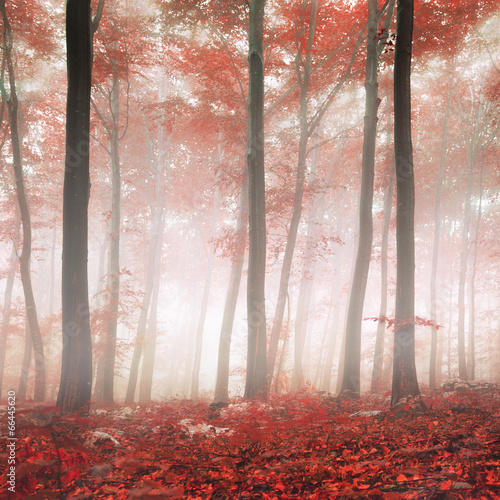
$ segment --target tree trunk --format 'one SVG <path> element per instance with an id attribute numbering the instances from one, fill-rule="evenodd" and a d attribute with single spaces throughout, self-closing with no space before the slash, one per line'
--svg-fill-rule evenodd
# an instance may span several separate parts
<path id="1" fill-rule="evenodd" d="M 477 211 L 477 217 L 474 240 L 473 243 L 474 248 L 473 253 L 472 270 L 469 287 L 470 287 L 469 300 L 469 324 L 468 341 L 467 364 L 467 371 L 468 379 L 472 381 L 475 380 L 475 326 L 475 283 L 477 268 L 477 253 L 482 213 L 483 183 L 482 167 L 480 172 L 479 193 L 479 205 Z"/>
<path id="2" fill-rule="evenodd" d="M 233 326 L 245 255 L 245 245 L 247 233 L 248 201 L 248 177 L 245 175 L 242 183 L 240 205 L 237 222 L 236 234 L 238 238 L 235 258 L 232 263 L 229 284 L 224 311 L 219 344 L 217 375 L 214 402 L 225 402 L 229 400 L 228 386 L 229 382 L 230 349 Z"/>
<path id="3" fill-rule="evenodd" d="M 296 390 L 300 389 L 305 380 L 302 363 L 309 322 L 309 316 L 314 280 L 316 265 L 314 253 L 314 244 L 316 243 L 321 227 L 321 222 L 318 221 L 318 213 L 323 219 L 325 196 L 312 195 L 310 203 L 304 260 L 300 285 L 295 324 L 295 329 L 294 364 L 292 376 L 292 390 Z M 319 148 L 313 150 L 313 156 L 311 164 L 310 181 L 311 185 L 315 182 Z M 286 327 L 289 328 L 289 320 Z"/>
<path id="4" fill-rule="evenodd" d="M 167 170 L 167 178 L 169 178 L 170 172 L 170 162 L 169 153 L 173 132 L 169 135 L 164 148 L 164 132 L 160 128 L 159 135 L 159 149 L 160 153 L 157 161 L 156 182 L 156 199 L 158 203 L 154 210 L 154 216 L 152 224 L 152 232 L 148 252 L 145 283 L 145 291 L 143 299 L 138 323 L 136 341 L 133 354 L 125 400 L 126 404 L 134 401 L 140 362 L 146 337 L 147 319 L 154 287 L 155 274 L 160 271 L 156 268 L 156 263 L 158 262 L 157 249 L 163 236 L 164 220 L 164 213 L 166 202 L 166 198 L 165 189 L 162 181 L 165 169 Z"/>
<path id="5" fill-rule="evenodd" d="M 111 216 L 111 224 L 108 283 L 109 293 L 107 326 L 105 340 L 105 350 L 104 355 L 102 399 L 107 402 L 114 402 L 114 380 L 116 349 L 116 342 L 120 286 L 120 226 L 121 216 L 120 212 L 121 184 L 119 146 L 119 110 L 120 84 L 118 71 L 116 67 L 117 63 L 112 60 L 113 72 L 113 84 L 110 97 L 111 116 L 113 117 L 110 133 L 111 169 L 112 191 Z"/>
<path id="6" fill-rule="evenodd" d="M 0 335 L 0 399 L 1 399 L 3 380 L 5 369 L 5 361 L 8 335 L 9 331 L 11 313 L 12 295 L 13 286 L 15 278 L 17 259 L 16 247 L 14 243 L 11 253 L 5 289 L 3 306 L 2 311 L 2 321 Z M 14 237 L 14 242 L 18 242 L 20 227 L 16 209 L 16 227 Z"/>
<path id="7" fill-rule="evenodd" d="M 249 255 L 247 291 L 248 343 L 245 398 L 265 396 L 266 390 L 266 330 L 265 297 L 266 239 L 265 199 L 264 150 L 264 70 L 263 39 L 265 0 L 250 0 L 249 51 L 249 123 L 247 160 L 249 181 Z"/>
<path id="8" fill-rule="evenodd" d="M 465 210 L 462 231 L 462 241 L 460 255 L 460 264 L 458 290 L 458 353 L 459 377 L 464 380 L 467 380 L 467 369 L 465 343 L 465 291 L 467 272 L 467 264 L 469 252 L 469 233 L 471 217 L 471 203 L 473 184 L 474 171 L 475 163 L 471 155 L 469 161 L 469 165 L 466 186 Z"/>
<path id="9" fill-rule="evenodd" d="M 321 390 L 330 393 L 331 384 L 333 369 L 333 361 L 337 342 L 339 322 L 339 316 L 340 310 L 339 303 L 341 291 L 340 280 L 333 280 L 332 292 L 330 296 L 332 299 L 332 303 L 329 308 L 327 320 L 325 328 L 325 334 L 328 338 L 325 361 L 321 381 Z M 336 276 L 339 276 L 342 257 L 342 250 L 340 250 L 337 257 Z M 332 322 L 329 321 L 333 311 L 334 317 Z"/>
<path id="10" fill-rule="evenodd" d="M 449 84 L 446 108 L 444 116 L 442 133 L 441 138 L 441 144 L 440 167 L 436 184 L 436 190 L 434 212 L 434 230 L 432 260 L 431 272 L 430 293 L 431 338 L 430 362 L 429 373 L 429 388 L 433 391 L 436 387 L 436 371 L 437 339 L 438 335 L 436 303 L 439 249 L 441 226 L 441 215 L 440 211 L 441 193 L 444 175 L 447 145 L 447 131 L 449 118 L 451 110 L 451 106 L 455 65 L 453 71 Z"/>
<path id="11" fill-rule="evenodd" d="M 278 346 L 283 320 L 293 257 L 302 210 L 304 188 L 305 182 L 307 148 L 308 138 L 310 133 L 307 114 L 308 104 L 307 98 L 310 82 L 312 57 L 311 50 L 314 41 L 317 7 L 317 0 L 311 0 L 310 22 L 307 40 L 305 61 L 302 60 L 301 50 L 299 48 L 295 61 L 300 90 L 299 101 L 299 111 L 300 133 L 296 179 L 292 214 L 287 239 L 281 272 L 276 308 L 271 333 L 267 364 L 267 371 L 268 383 L 271 384 L 275 365 Z M 305 37 L 305 10 L 308 4 L 304 2 L 302 6 L 302 14 L 300 40 Z M 299 344 L 303 341 L 299 338 Z"/>
<path id="12" fill-rule="evenodd" d="M 154 232 L 155 244 L 154 242 L 155 254 L 154 270 L 155 269 L 150 313 L 148 327 L 145 338 L 144 353 L 139 391 L 139 401 L 146 403 L 151 401 L 152 388 L 156 347 L 158 307 L 158 301 L 160 284 L 161 266 L 161 262 L 165 224 L 165 213 L 168 209 L 168 186 L 170 182 L 170 158 L 169 153 L 172 135 L 169 136 L 166 147 L 163 146 L 164 140 L 164 135 L 161 129 L 159 142 L 161 153 L 159 159 L 159 165 L 157 172 L 156 198 L 158 203 L 156 210 L 159 212 L 156 226 Z M 166 168 L 167 174 L 167 187 L 165 188 L 162 181 L 163 172 Z"/>
<path id="13" fill-rule="evenodd" d="M 281 372 L 285 363 L 289 341 L 290 310 L 290 297 L 288 294 L 287 299 L 287 317 L 285 327 L 285 331 L 283 344 L 280 355 L 278 363 L 277 369 L 274 386 L 274 392 L 279 395 L 281 388 L 281 379 L 280 381 Z"/>
<path id="14" fill-rule="evenodd" d="M 29 328 L 29 324 L 26 317 L 25 328 L 25 337 L 23 359 L 21 367 L 21 372 L 18 390 L 16 394 L 19 400 L 23 401 L 27 399 L 27 390 L 29 377 L 29 373 L 32 357 L 33 347 L 31 334 Z"/>
<path id="15" fill-rule="evenodd" d="M 395 143 L 397 193 L 397 271 L 394 348 L 392 392 L 391 404 L 396 404 L 401 398 L 420 394 L 418 385 L 415 362 L 414 315 L 415 285 L 414 215 L 415 194 L 411 131 L 411 97 L 410 82 L 414 7 L 413 0 L 398 0 L 397 19 L 397 33 L 394 72 L 394 104 L 395 126 L 394 135 Z"/>
<path id="16" fill-rule="evenodd" d="M 16 89 L 16 83 L 11 51 L 13 42 L 10 24 L 5 5 L 5 0 L 0 0 L 0 7 L 4 28 L 4 55 L 9 83 L 10 94 L 7 94 L 2 77 L 1 88 L 2 96 L 6 100 L 9 118 L 15 184 L 22 225 L 22 249 L 19 257 L 21 278 L 25 300 L 27 320 L 35 354 L 35 379 L 34 400 L 38 402 L 43 401 L 45 397 L 45 363 L 43 343 L 39 326 L 32 285 L 30 265 L 32 240 L 30 211 L 28 197 L 25 189 L 21 150 L 22 144 L 22 139 L 19 131 L 18 112 L 19 107 Z"/>
<path id="17" fill-rule="evenodd" d="M 193 366 L 193 371 L 191 381 L 191 398 L 197 398 L 199 390 L 199 376 L 201 364 L 201 359 L 203 338 L 203 334 L 208 306 L 209 297 L 215 254 L 215 241 L 217 230 L 217 222 L 220 208 L 219 195 L 219 189 L 216 184 L 214 196 L 211 228 L 211 232 L 209 254 L 206 272 L 204 289 L 200 313 L 197 327 L 194 359 Z"/>
<path id="18" fill-rule="evenodd" d="M 348 391 L 352 396 L 360 397 L 361 329 L 365 294 L 371 256 L 373 233 L 373 224 L 372 215 L 374 168 L 377 126 L 378 119 L 377 113 L 380 102 L 378 95 L 378 78 L 377 73 L 378 65 L 377 42 L 378 13 L 376 0 L 368 0 L 368 27 L 365 84 L 366 93 L 362 169 L 359 209 L 359 217 L 360 225 L 357 254 L 347 316 L 345 339 L 345 356 L 341 392 Z"/>
<path id="19" fill-rule="evenodd" d="M 61 381 L 57 400 L 57 404 L 64 412 L 87 411 L 90 403 L 92 375 L 92 352 L 89 313 L 87 260 L 88 256 L 88 202 L 90 193 L 89 160 L 90 97 L 92 60 L 91 1 L 87 0 L 66 0 L 66 25 L 68 84 L 66 135 L 66 151 L 63 202 L 62 302 L 63 351 L 62 356 Z"/>
<path id="20" fill-rule="evenodd" d="M 388 288 L 387 284 L 388 276 L 388 243 L 395 176 L 394 161 L 394 157 L 391 158 L 391 171 L 388 185 L 385 192 L 384 207 L 384 216 L 382 232 L 381 253 L 381 300 L 379 312 L 379 319 L 377 324 L 377 328 L 373 368 L 372 372 L 371 391 L 375 393 L 382 391 L 384 365 L 385 337 L 386 325 L 385 319 L 387 315 L 387 298 Z"/>
<path id="21" fill-rule="evenodd" d="M 142 403 L 149 403 L 151 400 L 152 387 L 154 370 L 154 365 L 156 346 L 158 306 L 158 301 L 160 282 L 161 259 L 163 244 L 163 238 L 165 222 L 164 216 L 162 217 L 156 249 L 156 258 L 155 267 L 156 271 L 154 279 L 150 312 L 147 333 L 146 333 L 141 376 L 139 387 L 139 401 Z"/>

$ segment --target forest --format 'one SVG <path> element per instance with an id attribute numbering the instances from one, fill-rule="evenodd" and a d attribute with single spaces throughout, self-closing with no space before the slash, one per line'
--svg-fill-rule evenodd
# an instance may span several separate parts
<path id="1" fill-rule="evenodd" d="M 332 498 L 429 499 L 500 498 L 500 272 L 500 161 L 500 6 L 496 0 L 66 0 L 0 0 L 2 60 L 0 76 L 0 207 L 3 223 L 0 232 L 0 423 L 6 446 L 0 452 L 1 498 L 47 498 L 328 499 Z"/>

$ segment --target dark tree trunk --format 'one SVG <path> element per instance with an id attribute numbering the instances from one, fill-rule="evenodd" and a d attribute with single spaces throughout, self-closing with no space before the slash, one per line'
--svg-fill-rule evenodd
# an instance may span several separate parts
<path id="1" fill-rule="evenodd" d="M 265 297 L 266 239 L 265 199 L 264 150 L 264 70 L 263 39 L 265 0 L 250 0 L 249 51 L 249 115 L 248 150 L 247 155 L 249 182 L 249 255 L 247 293 L 248 343 L 245 397 L 250 398 L 266 395 L 266 330 Z"/>
<path id="2" fill-rule="evenodd" d="M 348 391 L 354 396 L 360 396 L 361 331 L 363 308 L 371 255 L 373 232 L 372 210 L 375 151 L 378 118 L 377 113 L 380 102 L 378 95 L 378 78 L 377 71 L 378 67 L 377 40 L 378 17 L 377 0 L 368 0 L 368 27 L 365 84 L 366 95 L 365 108 L 364 133 L 361 185 L 360 193 L 359 218 L 360 224 L 357 254 L 347 316 L 345 338 L 345 356 L 341 392 Z"/>
<path id="3" fill-rule="evenodd" d="M 88 252 L 88 203 L 90 192 L 89 165 L 89 133 L 92 57 L 91 0 L 66 0 L 66 25 L 68 84 L 66 135 L 66 152 L 63 203 L 62 303 L 63 352 L 62 358 L 61 381 L 57 401 L 57 405 L 67 412 L 87 411 L 90 403 L 92 375 L 92 352 L 89 313 L 87 260 Z"/>
<path id="4" fill-rule="evenodd" d="M 229 382 L 230 349 L 233 326 L 245 255 L 245 245 L 247 234 L 248 200 L 248 178 L 245 174 L 241 189 L 241 193 L 240 206 L 238 215 L 236 232 L 238 240 L 236 250 L 235 259 L 232 264 L 228 290 L 226 300 L 221 328 L 219 345 L 217 375 L 214 402 L 225 402 L 229 400 L 228 386 Z"/>
<path id="5" fill-rule="evenodd" d="M 414 8 L 413 0 L 398 0 L 397 19 L 397 32 L 394 73 L 395 154 L 396 164 L 397 198 L 397 271 L 393 374 L 391 404 L 395 404 L 403 397 L 420 395 L 415 363 L 414 315 L 415 283 L 414 220 L 415 191 L 411 133 L 411 96 L 410 83 L 413 25 Z"/>
<path id="6" fill-rule="evenodd" d="M 15 183 L 19 209 L 22 223 L 22 249 L 19 257 L 21 280 L 24 292 L 26 311 L 26 319 L 28 323 L 35 356 L 35 379 L 34 400 L 39 402 L 45 399 L 45 361 L 43 345 L 37 314 L 35 300 L 33 292 L 30 267 L 32 240 L 30 211 L 28 197 L 25 189 L 21 151 L 22 139 L 19 131 L 18 104 L 14 67 L 11 54 L 13 41 L 11 28 L 5 5 L 5 0 L 1 0 L 0 9 L 4 26 L 4 55 L 9 83 L 10 94 L 8 96 L 2 79 L 1 85 L 2 96 L 7 102 L 7 106 L 9 118 Z"/>

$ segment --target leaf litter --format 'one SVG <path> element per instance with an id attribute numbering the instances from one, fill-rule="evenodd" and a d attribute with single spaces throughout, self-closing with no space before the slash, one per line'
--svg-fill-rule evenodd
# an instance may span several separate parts
<path id="1" fill-rule="evenodd" d="M 425 396 L 426 411 L 415 410 L 416 405 L 410 400 L 391 409 L 382 397 L 366 396 L 359 400 L 332 397 L 310 391 L 272 397 L 266 402 L 239 400 L 227 405 L 210 405 L 209 401 L 173 400 L 159 404 L 121 407 L 99 407 L 87 417 L 63 416 L 53 407 L 31 406 L 21 410 L 17 423 L 16 494 L 7 491 L 6 455 L 2 457 L 2 499 L 39 498 L 82 499 L 186 499 L 190 500 L 253 499 L 275 500 L 288 499 L 328 500 L 333 498 L 354 499 L 500 499 L 500 391 L 494 387 L 483 391 L 433 392 Z"/>

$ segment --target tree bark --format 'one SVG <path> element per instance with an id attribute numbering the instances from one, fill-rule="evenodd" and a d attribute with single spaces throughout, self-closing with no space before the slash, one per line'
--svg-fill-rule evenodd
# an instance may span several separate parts
<path id="1" fill-rule="evenodd" d="M 420 394 L 418 385 L 415 362 L 414 316 L 415 284 L 414 214 L 415 194 L 411 131 L 411 94 L 410 83 L 414 8 L 413 0 L 398 0 L 397 21 L 397 32 L 394 73 L 395 150 L 397 191 L 397 275 L 392 392 L 391 405 L 396 404 L 401 398 Z"/>
<path id="2" fill-rule="evenodd" d="M 249 51 L 249 123 L 247 160 L 249 181 L 249 256 L 247 290 L 248 346 L 245 391 L 245 398 L 252 398 L 266 395 L 266 330 L 265 297 L 266 239 L 265 199 L 264 150 L 264 70 L 263 39 L 265 0 L 250 0 Z"/>
<path id="3" fill-rule="evenodd" d="M 229 382 L 230 349 L 233 326 L 245 255 L 245 245 L 247 234 L 248 200 L 248 177 L 245 175 L 242 183 L 240 205 L 237 221 L 236 233 L 238 239 L 235 257 L 232 264 L 229 284 L 224 311 L 219 344 L 217 373 L 214 402 L 225 402 L 229 400 L 228 386 Z"/>
<path id="4" fill-rule="evenodd" d="M 0 7 L 4 28 L 4 40 L 3 49 L 9 83 L 9 95 L 6 90 L 2 78 L 1 87 L 2 94 L 7 103 L 9 119 L 15 183 L 19 209 L 22 223 L 22 249 L 19 258 L 21 279 L 24 293 L 26 309 L 26 315 L 35 355 L 35 379 L 34 400 L 38 402 L 43 401 L 45 397 L 45 385 L 46 381 L 44 352 L 41 332 L 39 326 L 35 300 L 33 292 L 30 267 L 32 240 L 30 208 L 24 181 L 21 147 L 22 149 L 22 139 L 19 129 L 18 112 L 19 106 L 16 88 L 16 83 L 12 58 L 12 46 L 13 42 L 11 28 L 5 5 L 5 0 L 0 0 Z"/>
<path id="5" fill-rule="evenodd" d="M 91 8 L 91 0 L 66 0 L 66 25 L 68 84 L 66 135 L 66 151 L 63 202 L 62 302 L 63 351 L 62 356 L 61 381 L 57 400 L 57 404 L 66 412 L 87 411 L 90 403 L 92 374 L 92 352 L 89 313 L 87 260 L 88 254 L 88 202 L 90 193 L 89 160 L 90 93 L 91 85 L 92 57 Z"/>
<path id="6" fill-rule="evenodd" d="M 359 208 L 359 217 L 360 225 L 357 254 L 347 316 L 345 339 L 345 356 L 341 392 L 348 391 L 352 396 L 359 397 L 360 391 L 361 333 L 362 316 L 371 255 L 373 232 L 373 224 L 372 215 L 374 168 L 377 126 L 378 118 L 377 114 L 380 101 L 378 94 L 378 63 L 377 44 L 378 12 L 376 0 L 368 0 L 368 27 L 365 84 L 366 93 L 362 169 Z"/>

